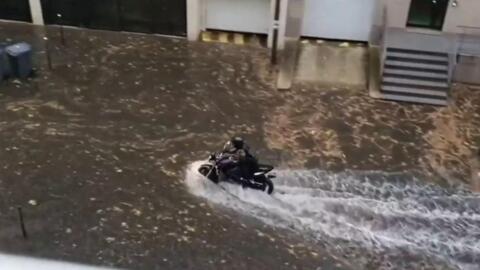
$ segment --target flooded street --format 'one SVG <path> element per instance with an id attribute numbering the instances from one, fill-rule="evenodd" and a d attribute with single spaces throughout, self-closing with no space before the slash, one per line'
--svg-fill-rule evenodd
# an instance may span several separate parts
<path id="1" fill-rule="evenodd" d="M 59 45 L 58 30 L 0 23 L 0 40 L 28 40 L 35 47 L 36 77 L 28 81 L 11 80 L 0 87 L 0 252 L 132 269 L 473 269 L 480 264 L 480 198 L 467 191 L 468 159 L 480 137 L 480 93 L 472 94 L 465 87 L 458 90 L 458 105 L 449 109 L 375 101 L 359 90 L 344 88 L 332 89 L 300 84 L 290 92 L 277 92 L 272 85 L 274 74 L 268 64 L 268 52 L 265 48 L 191 42 L 182 39 L 84 30 L 66 29 L 66 46 Z M 262 161 L 278 166 L 277 192 L 271 197 L 235 187 L 220 191 L 197 178 L 191 166 L 219 149 L 233 134 L 242 134 Z M 17 207 L 22 207 L 29 239 L 23 239 L 18 220 Z M 48 70 L 43 35 L 49 36 L 53 70 Z"/>
<path id="2" fill-rule="evenodd" d="M 221 188 L 207 181 L 196 172 L 199 164 L 193 164 L 187 176 L 187 184 L 193 193 L 219 204 L 257 218 L 272 226 L 288 229 L 300 233 L 308 239 L 344 255 L 350 263 L 367 266 L 374 269 L 416 269 L 432 265 L 433 269 L 478 269 L 480 256 L 480 246 L 478 239 L 480 232 L 480 196 L 468 192 L 426 184 L 408 175 L 373 172 L 351 172 L 335 174 L 317 170 L 288 170 L 278 171 L 276 191 L 272 196 L 256 191 L 246 191 L 240 187 L 224 183 Z M 379 258 L 383 260 L 372 263 Z"/>

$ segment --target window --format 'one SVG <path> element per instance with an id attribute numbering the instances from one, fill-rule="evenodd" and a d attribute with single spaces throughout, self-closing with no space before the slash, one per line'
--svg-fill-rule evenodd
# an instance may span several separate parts
<path id="1" fill-rule="evenodd" d="M 442 29 L 449 1 L 447 0 L 412 0 L 411 2 L 407 25 L 413 27 L 419 27 L 440 30 Z"/>

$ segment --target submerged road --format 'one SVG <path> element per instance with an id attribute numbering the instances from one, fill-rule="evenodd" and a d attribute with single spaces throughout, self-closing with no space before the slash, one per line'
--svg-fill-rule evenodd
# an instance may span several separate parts
<path id="1" fill-rule="evenodd" d="M 361 245 L 350 247 L 350 242 L 340 241 L 338 247 L 328 241 L 319 241 L 307 231 L 297 230 L 295 226 L 274 226 L 254 214 L 243 212 L 195 193 L 186 183 L 187 166 L 220 148 L 231 135 L 243 134 L 262 161 L 290 168 L 312 168 L 398 171 L 410 168 L 416 172 L 428 167 L 428 160 L 417 161 L 433 147 L 424 135 L 438 127 L 429 118 L 446 113 L 435 108 L 376 102 L 352 90 L 319 91 L 315 86 L 302 86 L 288 93 L 278 93 L 272 88 L 273 74 L 268 66 L 268 52 L 261 48 L 187 42 L 180 39 L 92 31 L 66 30 L 67 47 L 63 47 L 52 41 L 51 48 L 53 70 L 48 70 L 42 41 L 43 29 L 1 24 L 0 39 L 29 40 L 38 51 L 35 58 L 38 69 L 36 78 L 29 81 L 12 80 L 0 87 L 0 252 L 19 254 L 98 265 L 134 269 L 389 269 L 385 257 L 393 256 L 392 264 L 406 258 L 426 269 L 455 269 L 452 265 L 414 252 L 371 252 Z M 458 136 L 478 136 L 475 126 L 480 116 L 473 116 Z M 29 239 L 23 239 L 18 222 L 17 207 L 22 207 Z M 474 113 L 477 108 L 469 103 L 460 110 Z M 47 34 L 54 41 L 58 31 L 51 28 Z M 394 122 L 402 114 L 408 121 Z"/>

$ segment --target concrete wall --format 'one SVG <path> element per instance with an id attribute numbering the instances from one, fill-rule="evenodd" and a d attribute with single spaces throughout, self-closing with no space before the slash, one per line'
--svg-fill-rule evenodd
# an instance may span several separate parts
<path id="1" fill-rule="evenodd" d="M 462 33 L 462 29 L 457 26 L 480 27 L 480 0 L 457 0 L 457 6 L 453 8 L 452 3 L 447 12 L 443 29 L 444 32 Z M 453 0 L 450 1 L 453 2 Z"/>
<path id="2" fill-rule="evenodd" d="M 402 28 L 406 27 L 406 21 L 407 21 L 410 4 L 410 0 L 377 0 L 377 7 L 375 11 L 375 15 L 374 24 L 376 26 L 381 26 L 398 27 Z"/>
<path id="3" fill-rule="evenodd" d="M 198 40 L 199 36 L 201 32 L 204 28 L 205 22 L 205 1 L 201 0 L 187 0 L 187 39 L 193 41 Z"/>
<path id="4" fill-rule="evenodd" d="M 410 4 L 410 0 L 377 0 L 377 6 L 374 13 L 374 22 L 372 28 L 370 40 L 370 44 L 375 45 L 379 45 L 382 39 L 382 33 L 385 27 L 405 28 L 408 16 Z"/>
<path id="5" fill-rule="evenodd" d="M 33 24 L 39 25 L 43 25 L 44 23 L 43 15 L 42 10 L 41 4 L 40 0 L 29 0 L 30 7 L 32 20 Z"/>
<path id="6" fill-rule="evenodd" d="M 405 28 L 408 16 L 410 5 L 410 0 L 382 0 L 385 7 L 387 21 L 386 22 L 387 26 L 392 27 L 396 27 Z"/>
<path id="7" fill-rule="evenodd" d="M 480 58 L 472 56 L 460 56 L 458 63 L 455 68 L 453 76 L 453 80 L 456 82 L 460 82 L 470 84 L 476 84 L 480 85 Z"/>

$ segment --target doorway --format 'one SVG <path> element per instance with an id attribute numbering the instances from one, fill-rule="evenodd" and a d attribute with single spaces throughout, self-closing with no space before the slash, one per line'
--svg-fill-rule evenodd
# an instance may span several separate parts
<path id="1" fill-rule="evenodd" d="M 76 26 L 95 29 L 159 34 L 178 36 L 186 36 L 186 1 L 176 0 L 71 0 L 41 0 L 46 24 L 54 24 Z M 60 18 L 57 14 L 61 14 Z"/>
<path id="2" fill-rule="evenodd" d="M 0 19 L 13 20 L 31 22 L 31 16 L 29 2 L 28 0 L 0 0 Z"/>
<path id="3" fill-rule="evenodd" d="M 270 26 L 270 11 L 271 5 L 270 0 L 206 0 L 206 29 L 240 32 L 267 34 Z"/>
<path id="4" fill-rule="evenodd" d="M 447 9 L 449 4 L 449 0 L 412 0 L 411 2 L 409 14 L 407 24 L 407 26 L 412 27 L 416 27 L 432 29 L 437 30 L 442 30 L 444 22 Z"/>
<path id="5" fill-rule="evenodd" d="M 367 41 L 370 39 L 371 29 L 373 24 L 375 8 L 377 4 L 377 0 L 306 0 L 305 5 L 302 36 L 343 40 Z"/>

